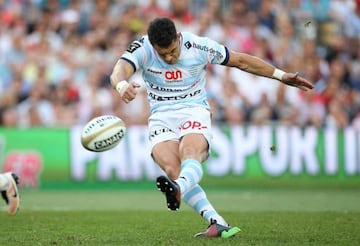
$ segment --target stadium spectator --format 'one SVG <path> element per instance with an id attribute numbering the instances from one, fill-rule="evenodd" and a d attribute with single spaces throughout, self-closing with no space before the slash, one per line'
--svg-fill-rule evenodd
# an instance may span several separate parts
<path id="1" fill-rule="evenodd" d="M 326 0 L 302 0 L 301 3 L 301 7 L 304 11 L 305 12 L 309 14 L 309 19 L 314 20 L 320 24 L 328 20 L 329 20 L 330 5 L 330 1 Z"/>
<path id="2" fill-rule="evenodd" d="M 223 14 L 222 11 L 221 0 L 214 0 L 212 1 L 206 1 L 206 4 L 204 8 L 199 11 L 200 12 L 207 12 L 210 16 L 210 23 L 213 25 L 217 23 L 221 20 Z M 201 21 L 201 18 L 197 18 L 196 22 L 197 21 Z"/>
<path id="3" fill-rule="evenodd" d="M 183 30 L 186 30 L 191 27 L 192 24 L 194 24 L 194 17 L 192 11 L 191 13 L 190 5 L 190 1 L 188 0 L 179 1 L 177 0 L 170 0 L 170 14 L 168 17 L 172 19 L 172 20 L 176 22 L 177 26 Z"/>
<path id="4" fill-rule="evenodd" d="M 357 53 L 354 56 L 349 62 L 349 77 L 351 85 L 355 92 L 360 92 L 360 41 L 359 39 L 358 45 L 359 49 L 358 47 Z"/>
<path id="5" fill-rule="evenodd" d="M 301 93 L 301 98 L 299 102 L 294 105 L 297 109 L 298 113 L 297 125 L 301 127 L 313 126 L 320 129 L 320 128 L 324 127 L 325 123 L 326 111 L 326 107 L 324 103 L 324 100 L 320 94 L 316 93 L 316 90 L 308 93 Z"/>
<path id="6" fill-rule="evenodd" d="M 246 18 L 243 17 L 245 17 L 248 10 L 249 10 L 248 1 L 249 0 L 232 0 L 230 8 L 227 13 L 225 13 L 221 16 L 226 15 L 230 15 L 234 17 L 234 24 L 240 28 L 245 26 Z"/>
<path id="7" fill-rule="evenodd" d="M 56 125 L 56 121 L 54 109 L 54 105 L 50 101 L 48 97 L 50 94 L 50 88 L 49 84 L 40 77 L 35 81 L 31 91 L 28 98 L 18 104 L 18 111 L 21 116 L 19 119 L 19 125 L 22 127 L 39 127 L 43 126 L 48 127 L 52 127 Z"/>
<path id="8" fill-rule="evenodd" d="M 342 129 L 349 125 L 350 119 L 350 115 L 348 111 L 347 112 L 346 104 L 341 101 L 347 100 L 348 92 L 345 88 L 340 88 L 342 89 L 337 90 L 337 92 L 334 96 L 334 97 L 330 102 L 328 106 L 328 114 L 326 115 L 325 122 L 325 126 L 329 128 L 333 128 Z"/>
<path id="9" fill-rule="evenodd" d="M 145 23 L 148 23 L 153 19 L 159 16 L 167 17 L 170 16 L 170 12 L 161 6 L 158 2 L 158 0 L 150 0 L 149 3 L 141 8 L 141 15 L 143 16 Z"/>
<path id="10" fill-rule="evenodd" d="M 282 85 L 280 85 L 276 93 L 276 100 L 273 107 L 272 106 L 273 110 L 272 120 L 274 120 L 280 124 L 285 125 L 293 126 L 298 125 L 299 114 L 298 110 L 295 106 L 291 104 L 286 96 L 286 86 Z"/>
<path id="11" fill-rule="evenodd" d="M 73 79 L 74 78 L 70 77 L 65 78 L 58 84 L 52 88 L 49 98 L 53 106 L 56 120 L 56 126 L 69 127 L 78 124 L 77 120 L 78 118 L 77 106 L 79 101 L 80 92 L 76 86 L 72 84 Z"/>
<path id="12" fill-rule="evenodd" d="M 276 8 L 277 1 L 271 0 L 267 1 L 260 1 L 259 4 L 258 8 L 259 22 L 260 23 L 268 28 L 274 32 L 276 31 L 276 17 L 277 15 L 275 6 Z"/>
<path id="13" fill-rule="evenodd" d="M 264 93 L 262 94 L 261 94 L 259 103 L 255 105 L 253 109 L 250 110 L 250 123 L 253 125 L 258 125 L 256 126 L 264 125 L 268 125 L 272 122 L 274 111 L 273 113 L 273 108 L 269 101 L 268 95 Z"/>
<path id="14" fill-rule="evenodd" d="M 221 107 L 223 112 L 224 122 L 225 122 L 231 125 L 235 125 L 244 124 L 247 116 L 247 112 L 249 107 L 249 101 L 245 94 L 240 91 L 236 83 L 232 80 L 230 76 L 230 72 L 228 68 L 226 68 L 225 76 L 221 84 L 222 88 L 222 93 L 220 94 L 219 103 Z"/>
<path id="15" fill-rule="evenodd" d="M 280 66 L 285 66 L 292 63 L 293 58 L 300 55 L 303 49 L 294 29 L 294 25 L 291 20 L 289 14 L 284 11 L 277 16 L 276 21 L 276 37 L 273 43 L 275 43 L 275 47 L 273 47 L 274 51 L 274 62 Z"/>
<path id="16" fill-rule="evenodd" d="M 18 127 L 19 117 L 18 113 L 15 106 L 2 106 L 4 107 L 0 108 L 0 126 L 8 128 L 14 128 Z"/>

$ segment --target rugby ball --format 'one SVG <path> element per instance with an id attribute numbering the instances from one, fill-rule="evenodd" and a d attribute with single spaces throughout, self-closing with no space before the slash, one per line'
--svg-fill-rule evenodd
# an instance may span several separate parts
<path id="1" fill-rule="evenodd" d="M 105 115 L 94 118 L 87 123 L 83 128 L 81 136 L 81 142 L 83 147 L 88 150 L 96 152 L 102 152 L 113 148 L 118 145 L 121 140 L 124 136 L 126 132 L 126 126 L 123 120 L 116 116 L 112 115 Z"/>

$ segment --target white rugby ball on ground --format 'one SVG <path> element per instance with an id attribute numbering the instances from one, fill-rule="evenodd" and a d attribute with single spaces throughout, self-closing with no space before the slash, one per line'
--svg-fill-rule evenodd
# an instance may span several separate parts
<path id="1" fill-rule="evenodd" d="M 124 136 L 126 132 L 126 126 L 122 119 L 116 116 L 110 115 L 105 115 L 94 118 L 87 123 L 83 128 L 81 138 L 81 142 L 84 148 L 88 150 L 96 152 L 100 152 L 108 150 L 113 148 L 118 145 L 121 140 Z"/>

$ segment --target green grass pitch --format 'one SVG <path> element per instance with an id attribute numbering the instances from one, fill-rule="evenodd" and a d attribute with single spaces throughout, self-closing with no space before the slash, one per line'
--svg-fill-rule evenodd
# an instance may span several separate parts
<path id="1" fill-rule="evenodd" d="M 343 189 L 276 189 L 232 190 L 228 191 L 211 189 L 207 192 L 209 198 L 217 209 L 227 220 L 230 224 L 240 227 L 242 231 L 235 237 L 229 239 L 213 238 L 193 238 L 194 234 L 206 229 L 207 223 L 184 203 L 179 212 L 167 211 L 164 197 L 157 191 L 145 190 L 128 191 L 124 190 L 92 191 L 88 190 L 56 191 L 22 191 L 21 195 L 22 201 L 21 211 L 15 216 L 9 216 L 6 212 L 6 207 L 1 205 L 0 216 L 0 245 L 143 245 L 294 245 L 360 245 L 360 190 L 355 187 Z"/>

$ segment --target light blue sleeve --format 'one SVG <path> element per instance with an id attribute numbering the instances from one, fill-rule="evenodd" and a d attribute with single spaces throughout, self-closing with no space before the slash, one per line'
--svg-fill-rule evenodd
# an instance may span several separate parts
<path id="1" fill-rule="evenodd" d="M 132 42 L 128 47 L 121 57 L 121 59 L 123 59 L 127 61 L 133 66 L 135 72 L 136 71 L 142 67 L 147 57 L 146 44 L 144 43 L 145 37 L 143 37 L 139 39 Z"/>
<path id="2" fill-rule="evenodd" d="M 229 54 L 227 48 L 223 45 L 209 38 L 205 37 L 201 37 L 198 39 L 201 46 L 201 50 L 206 56 L 207 62 L 213 64 L 218 64 L 225 65 L 227 62 L 229 58 Z"/>

